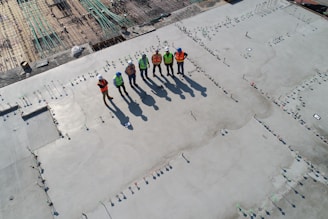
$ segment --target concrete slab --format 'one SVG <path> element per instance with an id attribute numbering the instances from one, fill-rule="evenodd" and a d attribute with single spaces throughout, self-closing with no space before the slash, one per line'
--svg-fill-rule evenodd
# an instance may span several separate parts
<path id="1" fill-rule="evenodd" d="M 35 163 L 36 172 L 35 179 L 44 179 L 43 184 L 32 187 L 46 196 L 34 209 L 37 213 L 38 205 L 52 204 L 41 209 L 39 216 L 50 212 L 57 218 L 242 218 L 284 218 L 325 218 L 327 214 L 327 126 L 325 97 L 328 71 L 326 51 L 328 28 L 326 19 L 285 1 L 263 1 L 253 0 L 224 5 L 141 36 L 78 59 L 17 83 L 1 88 L 1 106 L 19 104 L 20 108 L 16 115 L 12 112 L 2 117 L 0 137 L 6 146 L 1 145 L 2 159 L 0 173 L 4 175 L 11 174 L 6 168 L 30 157 Z M 166 45 L 173 51 L 180 46 L 189 54 L 185 64 L 185 77 L 152 76 L 145 82 L 137 75 L 138 88 L 130 88 L 126 75 L 123 74 L 129 96 L 121 97 L 111 82 L 116 71 L 123 72 L 130 58 L 135 64 L 143 52 L 149 57 L 157 47 L 162 51 Z M 54 124 L 48 123 L 50 119 L 35 118 L 48 134 L 42 136 L 47 143 L 41 147 L 30 139 L 25 121 L 20 116 L 21 112 L 31 112 L 45 105 L 49 108 Z M 105 106 L 95 78 L 99 73 L 110 82 L 108 92 L 115 98 Z M 14 185 L 2 182 L 4 194 L 17 195 Z M 17 218 L 8 214 L 8 208 L 3 199 L 0 218 Z M 54 138 L 53 131 L 53 124 L 59 130 L 62 138 Z M 35 170 L 25 164 L 20 169 Z M 36 126 L 34 130 L 41 135 L 41 128 Z M 16 181 L 23 184 L 24 180 L 16 176 Z M 25 218 L 36 218 L 31 213 Z M 314 114 L 320 115 L 320 119 L 315 119 Z M 32 191 L 23 191 L 28 196 Z"/>

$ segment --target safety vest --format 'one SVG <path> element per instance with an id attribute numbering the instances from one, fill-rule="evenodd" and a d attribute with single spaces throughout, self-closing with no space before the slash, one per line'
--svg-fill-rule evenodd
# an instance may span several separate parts
<path id="1" fill-rule="evenodd" d="M 139 60 L 139 68 L 143 70 L 146 69 L 147 69 L 147 65 L 149 64 L 148 58 L 146 56 L 146 64 L 142 58 Z"/>
<path id="2" fill-rule="evenodd" d="M 108 82 L 104 79 L 103 79 L 99 81 L 98 84 L 98 85 L 102 86 L 100 88 L 101 92 L 104 92 L 108 90 L 108 85 L 107 87 Z"/>
<path id="3" fill-rule="evenodd" d="M 183 62 L 185 57 L 185 55 L 183 51 L 179 53 L 180 52 L 177 52 L 175 54 L 175 58 L 177 62 Z"/>
<path id="4" fill-rule="evenodd" d="M 117 77 L 119 76 L 114 76 L 115 84 L 117 86 L 119 86 L 123 84 L 123 77 L 121 76 Z"/>
<path id="5" fill-rule="evenodd" d="M 165 64 L 169 64 L 173 63 L 173 54 L 171 53 L 167 53 L 169 54 L 165 53 L 163 57 L 164 61 Z"/>
<path id="6" fill-rule="evenodd" d="M 136 65 L 132 64 L 127 66 L 125 71 L 128 75 L 132 75 L 136 73 L 135 66 Z"/>
<path id="7" fill-rule="evenodd" d="M 162 58 L 161 54 L 154 54 L 152 57 L 152 62 L 154 65 L 158 65 L 161 64 L 162 60 Z"/>

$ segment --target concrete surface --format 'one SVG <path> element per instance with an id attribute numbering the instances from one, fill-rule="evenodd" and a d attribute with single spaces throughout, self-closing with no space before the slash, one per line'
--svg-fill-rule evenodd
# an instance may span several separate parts
<path id="1" fill-rule="evenodd" d="M 53 69 L 2 88 L 0 92 L 1 180 L 0 219 L 17 218 L 92 218 L 96 219 L 115 218 L 170 218 L 174 219 L 195 218 L 327 218 L 328 212 L 327 114 L 328 110 L 327 99 L 328 59 L 326 54 L 328 42 L 328 25 L 327 20 L 300 7 L 281 0 L 264 2 L 257 0 L 251 0 L 232 4 L 226 4 L 195 16 L 70 62 Z M 111 82 L 116 71 L 124 71 L 128 59 L 132 59 L 135 64 L 142 53 L 146 53 L 149 58 L 156 48 L 162 49 L 168 45 L 172 51 L 181 46 L 189 55 L 185 65 L 186 77 L 153 77 L 150 69 L 150 80 L 142 81 L 138 72 L 137 79 L 140 89 L 132 89 L 125 74 L 126 88 L 130 95 L 122 97 Z M 95 78 L 99 72 L 110 82 L 109 93 L 115 98 L 105 106 Z M 164 76 L 167 70 L 162 66 Z"/>

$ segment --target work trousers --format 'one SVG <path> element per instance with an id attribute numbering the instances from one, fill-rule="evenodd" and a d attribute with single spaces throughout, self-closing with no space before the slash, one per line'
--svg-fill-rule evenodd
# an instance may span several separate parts
<path id="1" fill-rule="evenodd" d="M 159 69 L 160 74 L 162 74 L 161 64 L 160 66 L 160 64 L 156 65 L 154 63 L 153 68 L 153 74 L 155 74 L 155 70 L 157 66 Z"/>
<path id="2" fill-rule="evenodd" d="M 131 74 L 133 75 L 128 75 L 130 85 L 132 86 L 132 84 L 136 85 L 136 74 Z"/>
<path id="3" fill-rule="evenodd" d="M 178 70 L 178 74 L 180 74 L 184 75 L 184 62 L 177 62 Z"/>
<path id="4" fill-rule="evenodd" d="M 144 75 L 145 73 L 145 77 L 149 78 L 148 77 L 148 73 L 147 68 L 145 69 L 140 69 L 140 71 L 142 79 L 144 79 L 145 81 Z"/>
<path id="5" fill-rule="evenodd" d="M 169 71 L 170 73 L 169 69 L 171 69 L 172 76 L 173 74 L 174 76 L 173 67 L 173 63 L 169 63 L 171 64 L 165 64 L 167 69 L 167 74 L 169 75 L 170 74 Z"/>
<path id="6" fill-rule="evenodd" d="M 128 94 L 125 87 L 124 83 L 120 84 L 122 85 L 117 86 L 118 89 L 121 95 L 123 95 L 121 89 L 122 86 L 124 92 L 127 94 Z"/>

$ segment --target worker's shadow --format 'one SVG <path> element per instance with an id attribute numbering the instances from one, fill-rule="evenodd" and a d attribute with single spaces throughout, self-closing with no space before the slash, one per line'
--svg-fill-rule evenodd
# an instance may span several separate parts
<path id="1" fill-rule="evenodd" d="M 206 97 L 207 96 L 206 92 L 207 88 L 202 86 L 196 82 L 186 75 L 185 75 L 184 79 L 190 84 L 191 88 L 192 88 L 199 91 L 203 97 Z"/>
<path id="2" fill-rule="evenodd" d="M 181 99 L 185 99 L 185 95 L 184 97 L 182 90 L 174 84 L 170 83 L 170 81 L 166 78 L 168 77 L 162 76 L 164 80 L 163 80 L 159 77 L 157 77 L 159 81 L 164 84 L 166 88 L 167 88 L 173 93 L 179 95 Z"/>
<path id="3" fill-rule="evenodd" d="M 151 88 L 151 92 L 155 94 L 156 95 L 161 98 L 165 98 L 167 101 L 171 101 L 171 99 L 172 98 L 168 97 L 168 93 L 167 92 L 162 85 L 159 85 L 154 82 L 154 81 L 149 78 L 148 80 L 145 80 L 145 83 Z"/>
<path id="4" fill-rule="evenodd" d="M 111 104 L 113 107 L 113 108 L 107 104 L 106 105 L 111 111 L 120 121 L 120 122 L 122 125 L 127 127 L 128 129 L 133 130 L 133 126 L 129 123 L 129 117 L 124 114 L 116 105 L 112 100 L 109 100 Z M 113 114 L 112 116 L 111 114 L 112 118 L 114 118 Z M 129 124 L 131 125 L 126 125 Z"/>
<path id="5" fill-rule="evenodd" d="M 158 110 L 159 109 L 154 98 L 150 95 L 148 95 L 140 86 L 138 87 L 133 87 L 133 90 L 138 94 L 140 98 L 143 103 L 144 104 L 148 106 L 152 107 L 156 110 Z"/>
<path id="6" fill-rule="evenodd" d="M 142 120 L 146 121 L 149 119 L 144 115 L 142 114 L 142 110 L 139 105 L 138 103 L 134 102 L 132 98 L 129 96 L 125 97 L 124 95 L 123 97 L 124 101 L 128 104 L 128 107 L 131 113 L 135 115 L 136 117 L 140 117 L 139 116 L 143 119 Z"/>
<path id="7" fill-rule="evenodd" d="M 182 80 L 181 80 L 177 77 L 175 77 L 173 78 L 175 82 L 177 87 L 178 87 L 185 92 L 190 94 L 191 97 L 195 97 L 194 92 L 188 85 L 182 82 Z"/>

